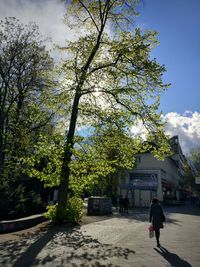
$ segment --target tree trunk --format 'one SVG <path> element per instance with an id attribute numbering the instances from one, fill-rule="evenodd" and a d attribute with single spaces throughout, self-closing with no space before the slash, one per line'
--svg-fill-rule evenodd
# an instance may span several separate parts
<path id="1" fill-rule="evenodd" d="M 4 130 L 4 126 L 3 115 L 1 111 L 0 112 L 0 178 L 2 178 L 4 165 L 4 145 L 3 138 Z"/>
<path id="2" fill-rule="evenodd" d="M 65 145 L 62 166 L 61 175 L 61 179 L 59 187 L 58 196 L 58 203 L 59 207 L 65 209 L 67 204 L 68 196 L 69 183 L 70 169 L 69 165 L 71 161 L 72 154 L 72 150 L 74 145 L 74 140 L 73 142 L 76 125 L 78 113 L 78 108 L 80 97 L 80 95 L 77 91 L 76 93 L 73 104 L 69 128 Z"/>
<path id="3" fill-rule="evenodd" d="M 69 185 L 70 168 L 69 166 L 72 159 L 72 150 L 74 146 L 74 136 L 78 114 L 79 101 L 81 96 L 81 90 L 86 79 L 87 79 L 86 75 L 89 68 L 99 48 L 101 39 L 105 24 L 106 20 L 105 19 L 104 25 L 103 23 L 97 37 L 96 43 L 91 52 L 87 60 L 85 65 L 83 66 L 80 77 L 79 82 L 75 90 L 76 91 L 72 108 L 72 111 L 70 121 L 69 129 L 66 140 L 64 151 L 62 166 L 59 189 L 58 192 L 58 207 L 62 209 L 66 209 L 68 197 Z"/>

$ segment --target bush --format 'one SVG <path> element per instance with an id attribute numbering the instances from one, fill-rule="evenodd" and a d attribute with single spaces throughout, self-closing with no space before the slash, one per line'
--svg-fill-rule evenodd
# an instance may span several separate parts
<path id="1" fill-rule="evenodd" d="M 77 223 L 81 221 L 83 213 L 83 200 L 81 198 L 75 197 L 71 197 L 69 200 L 67 208 L 67 217 L 70 222 L 75 222 Z"/>
<path id="2" fill-rule="evenodd" d="M 12 196 L 11 194 L 12 204 L 12 209 L 10 212 L 10 216 L 11 214 L 18 218 L 21 217 L 31 215 L 42 211 L 44 206 L 44 205 L 41 198 L 39 194 L 31 190 L 32 191 L 27 190 L 25 186 L 19 185 L 13 192 Z"/>
<path id="3" fill-rule="evenodd" d="M 51 205 L 47 206 L 47 211 L 44 213 L 44 217 L 52 221 L 53 222 L 62 222 L 67 220 L 66 210 L 63 210 L 57 206 L 59 205 L 57 204 L 53 205 Z"/>
<path id="4" fill-rule="evenodd" d="M 14 219 L 27 216 L 41 212 L 43 212 L 45 207 L 40 195 L 32 190 L 28 190 L 25 186 L 21 185 L 16 185 L 16 187 L 7 187 L 5 191 L 4 192 L 2 187 L 0 190 L 0 208 L 1 212 L 0 217 L 1 220 Z"/>
<path id="5" fill-rule="evenodd" d="M 58 204 L 47 206 L 47 211 L 44 215 L 45 217 L 53 222 L 59 223 L 62 222 L 69 222 L 76 223 L 80 222 L 83 214 L 83 200 L 77 197 L 71 197 L 68 201 L 67 207 L 66 210 L 64 210 L 58 206 Z"/>

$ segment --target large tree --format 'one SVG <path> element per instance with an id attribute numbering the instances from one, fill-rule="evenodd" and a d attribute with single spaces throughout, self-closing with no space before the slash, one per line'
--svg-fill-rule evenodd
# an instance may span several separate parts
<path id="1" fill-rule="evenodd" d="M 21 216 L 35 212 L 33 209 L 37 209 L 42 207 L 40 197 L 34 192 L 25 188 L 23 183 L 28 176 L 23 175 L 27 165 L 22 163 L 22 159 L 33 153 L 35 144 L 42 133 L 51 134 L 53 127 L 52 121 L 51 121 L 53 113 L 51 109 L 51 103 L 53 88 L 52 76 L 53 62 L 52 58 L 45 48 L 44 43 L 40 34 L 37 26 L 33 23 L 26 25 L 21 24 L 16 18 L 6 18 L 0 22 L 0 182 L 0 198 L 1 218 L 5 219 L 9 216 L 14 217 Z"/>
<path id="2" fill-rule="evenodd" d="M 95 127 L 96 123 L 102 121 L 117 122 L 119 119 L 124 122 L 121 128 L 124 132 L 128 133 L 136 120 L 141 120 L 144 126 L 152 133 L 157 133 L 162 132 L 162 126 L 160 115 L 156 113 L 159 103 L 159 96 L 166 86 L 162 81 L 162 75 L 166 68 L 158 64 L 155 59 L 151 59 L 151 50 L 158 43 L 156 37 L 156 32 L 150 31 L 142 32 L 139 28 L 134 29 L 133 21 L 136 14 L 136 5 L 138 1 L 130 0 L 95 0 L 91 1 L 77 0 L 67 1 L 66 22 L 79 34 L 76 40 L 67 43 L 67 46 L 61 49 L 69 55 L 62 66 L 63 72 L 66 78 L 64 95 L 72 98 L 71 109 L 71 114 L 67 125 L 62 163 L 60 178 L 59 195 L 58 204 L 60 209 L 65 209 L 67 204 L 68 198 L 69 179 L 71 172 L 70 168 L 75 140 L 75 136 L 76 126 L 85 124 Z"/>
<path id="3" fill-rule="evenodd" d="M 20 161 L 21 158 L 26 156 L 33 152 L 33 145 L 42 131 L 50 132 L 52 128 L 51 118 L 53 113 L 50 109 L 50 105 L 53 88 L 52 78 L 49 74 L 53 68 L 53 61 L 49 53 L 45 47 L 37 26 L 33 23 L 26 25 L 21 24 L 16 18 L 5 18 L 0 24 L 0 170 L 1 186 L 4 182 L 8 184 L 10 179 L 14 179 L 21 176 L 23 166 Z"/>

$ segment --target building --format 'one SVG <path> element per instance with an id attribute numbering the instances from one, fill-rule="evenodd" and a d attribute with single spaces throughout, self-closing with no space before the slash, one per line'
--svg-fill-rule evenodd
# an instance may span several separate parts
<path id="1" fill-rule="evenodd" d="M 174 136 L 169 140 L 172 150 L 173 154 L 162 161 L 157 159 L 149 152 L 135 155 L 136 159 L 137 167 L 131 171 L 127 172 L 126 173 L 125 177 L 120 178 L 119 187 L 119 194 L 124 195 L 128 195 L 130 202 L 131 206 L 142 207 L 149 206 L 150 202 L 153 197 L 158 197 L 159 200 L 163 202 L 164 201 L 180 200 L 182 196 L 183 179 L 184 171 L 184 164 L 185 158 L 183 154 L 179 143 L 178 136 Z"/>

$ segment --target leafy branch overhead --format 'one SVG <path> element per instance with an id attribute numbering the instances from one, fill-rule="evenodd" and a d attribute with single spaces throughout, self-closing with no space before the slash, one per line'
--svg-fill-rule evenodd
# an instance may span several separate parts
<path id="1" fill-rule="evenodd" d="M 160 94 L 168 86 L 162 82 L 162 75 L 166 68 L 158 64 L 155 59 L 151 59 L 151 51 L 158 43 L 156 37 L 157 33 L 152 31 L 147 31 L 143 32 L 139 29 L 133 27 L 133 21 L 137 14 L 136 10 L 138 1 L 118 1 L 112 0 L 100 1 L 83 1 L 79 0 L 67 2 L 67 12 L 65 16 L 65 22 L 77 35 L 75 41 L 68 41 L 65 47 L 60 48 L 61 51 L 67 53 L 67 59 L 63 61 L 61 68 L 62 76 L 65 80 L 65 86 L 62 86 L 62 90 L 67 91 L 66 95 L 70 95 L 72 99 L 71 106 L 70 118 L 67 125 L 62 162 L 60 177 L 59 198 L 58 203 L 60 208 L 65 208 L 68 197 L 68 189 L 70 185 L 70 178 L 73 173 L 74 156 L 73 152 L 76 148 L 76 144 L 75 136 L 77 127 L 89 126 L 95 129 L 101 125 L 112 125 L 111 129 L 119 129 L 126 135 L 131 136 L 131 128 L 138 119 L 142 121 L 144 125 L 150 133 L 163 132 L 163 125 L 160 116 L 157 112 Z M 167 148 L 163 150 L 167 152 Z"/>
<path id="2" fill-rule="evenodd" d="M 135 0 L 73 0 L 65 2 L 66 9 L 65 22 L 71 29 L 75 35 L 73 41 L 66 41 L 66 46 L 58 48 L 65 56 L 58 68 L 54 69 L 53 62 L 48 53 L 38 42 L 36 27 L 28 32 L 23 37 L 24 42 L 17 40 L 17 45 L 8 51 L 4 59 L 11 63 L 4 64 L 9 72 L 9 65 L 13 71 L 7 78 L 12 80 L 8 88 L 4 78 L 5 70 L 0 69 L 4 92 L 9 89 L 12 108 L 4 105 L 4 112 L 12 109 L 12 114 L 17 114 L 18 104 L 22 104 L 18 118 L 18 125 L 24 125 L 28 122 L 29 126 L 24 128 L 31 140 L 32 147 L 21 161 L 30 175 L 39 177 L 48 186 L 58 186 L 58 204 L 52 211 L 59 221 L 66 220 L 66 211 L 69 207 L 69 192 L 79 196 L 86 188 L 90 188 L 107 179 L 107 188 L 112 182 L 116 183 L 116 178 L 118 171 L 134 168 L 134 154 L 149 149 L 152 143 L 157 143 L 151 148 L 155 156 L 162 158 L 168 153 L 167 139 L 163 132 L 163 125 L 161 115 L 157 112 L 161 93 L 169 86 L 163 83 L 162 78 L 165 68 L 151 57 L 151 51 L 158 44 L 156 31 L 144 31 L 134 27 L 134 20 L 138 14 L 137 9 L 139 1 Z M 142 144 L 142 139 L 133 135 L 132 128 L 137 125 L 139 120 L 148 132 L 146 145 Z M 79 131 L 83 132 L 84 128 L 87 134 L 80 136 Z M 12 65 L 16 57 L 16 69 Z M 18 99 L 22 102 L 17 103 L 14 99 Z M 13 21 L 10 26 L 14 29 Z M 21 158 L 22 152 L 17 155 Z M 55 74 L 57 82 L 54 82 Z M 6 130 L 6 118 L 4 124 Z M 62 133 L 58 133 L 61 128 Z"/>

